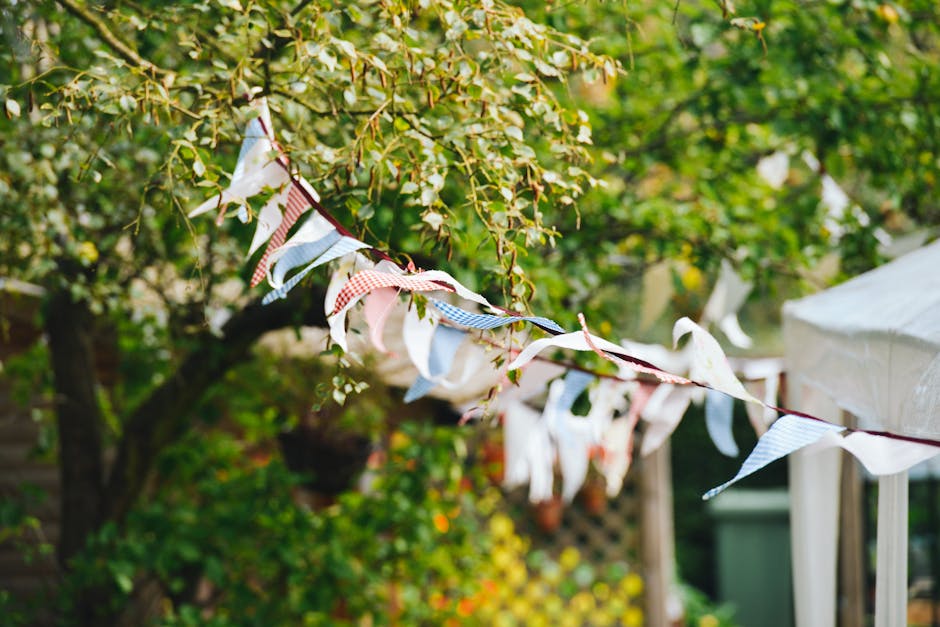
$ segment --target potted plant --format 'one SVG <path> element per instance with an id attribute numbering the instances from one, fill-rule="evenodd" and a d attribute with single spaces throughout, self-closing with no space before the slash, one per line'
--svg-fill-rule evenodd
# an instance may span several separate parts
<path id="1" fill-rule="evenodd" d="M 580 501 L 585 511 L 591 515 L 597 517 L 601 516 L 606 512 L 607 506 L 606 481 L 597 471 L 592 465 L 579 494 Z"/>
<path id="2" fill-rule="evenodd" d="M 537 502 L 532 505 L 533 514 L 536 524 L 540 530 L 547 534 L 552 534 L 556 532 L 561 525 L 563 510 L 563 503 L 560 495 L 553 495 L 551 498 Z"/>

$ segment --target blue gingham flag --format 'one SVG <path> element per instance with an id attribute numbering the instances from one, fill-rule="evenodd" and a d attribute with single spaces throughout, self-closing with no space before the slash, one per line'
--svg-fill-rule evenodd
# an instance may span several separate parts
<path id="1" fill-rule="evenodd" d="M 431 343 L 428 364 L 428 373 L 435 378 L 446 376 L 452 368 L 456 352 L 466 335 L 463 331 L 446 326 L 438 325 L 436 329 Z M 419 375 L 406 393 L 404 401 L 409 403 L 424 396 L 436 386 L 437 382 Z"/>
<path id="2" fill-rule="evenodd" d="M 733 479 L 703 494 L 703 500 L 711 499 L 739 480 L 761 469 L 772 462 L 815 442 L 829 432 L 842 432 L 845 427 L 794 415 L 784 415 L 773 424 L 770 428 L 758 441 L 755 447 Z"/>
<path id="3" fill-rule="evenodd" d="M 717 390 L 708 389 L 706 392 L 705 409 L 706 428 L 708 433 L 719 452 L 729 457 L 736 457 L 739 453 L 739 449 L 734 439 L 732 428 L 734 401 L 733 397 Z"/>
<path id="4" fill-rule="evenodd" d="M 564 381 L 565 386 L 557 404 L 558 411 L 569 411 L 577 398 L 596 377 L 591 374 L 577 370 L 569 370 L 566 374 Z"/>
<path id="5" fill-rule="evenodd" d="M 286 274 L 291 270 L 314 260 L 322 255 L 342 237 L 338 231 L 334 230 L 323 237 L 315 241 L 299 244 L 287 249 L 283 255 L 279 257 L 272 271 L 272 282 L 275 287 L 283 285 Z"/>
<path id="6" fill-rule="evenodd" d="M 492 329 L 519 321 L 527 321 L 560 333 L 565 333 L 565 330 L 552 320 L 537 316 L 502 316 L 474 313 L 435 299 L 430 299 L 434 304 L 448 320 L 461 325 L 477 329 Z"/>
<path id="7" fill-rule="evenodd" d="M 262 304 L 266 305 L 280 298 L 285 298 L 288 292 L 294 287 L 313 269 L 335 259 L 360 249 L 369 247 L 368 245 L 348 236 L 342 236 L 314 261 L 287 281 L 280 287 L 266 294 L 262 300 Z"/>

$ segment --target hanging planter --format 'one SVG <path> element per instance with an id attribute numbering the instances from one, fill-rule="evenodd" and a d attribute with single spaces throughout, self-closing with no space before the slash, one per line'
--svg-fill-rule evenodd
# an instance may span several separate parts
<path id="1" fill-rule="evenodd" d="M 497 486 L 502 484 L 504 478 L 505 462 L 505 454 L 502 442 L 494 440 L 485 440 L 482 446 L 481 457 L 484 473 L 492 484 Z"/>
<path id="2" fill-rule="evenodd" d="M 603 479 L 595 476 L 587 479 L 581 489 L 579 494 L 581 503 L 587 513 L 597 517 L 601 516 L 606 512 L 607 506 L 607 501 L 606 486 Z"/>
<path id="3" fill-rule="evenodd" d="M 553 534 L 560 528 L 562 519 L 563 509 L 563 503 L 561 497 L 556 495 L 551 498 L 533 504 L 532 509 L 535 522 L 541 531 L 548 534 Z"/>

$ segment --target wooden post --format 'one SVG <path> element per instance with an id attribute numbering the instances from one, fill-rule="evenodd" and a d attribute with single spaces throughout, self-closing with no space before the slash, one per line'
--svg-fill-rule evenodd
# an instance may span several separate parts
<path id="1" fill-rule="evenodd" d="M 675 560 L 670 441 L 666 441 L 660 448 L 643 458 L 640 476 L 642 557 L 645 586 L 645 625 L 649 627 L 670 627 L 668 608 L 674 577 L 674 564 Z"/>
<path id="2" fill-rule="evenodd" d="M 850 453 L 843 452 L 841 483 L 841 513 L 839 578 L 840 596 L 838 609 L 840 627 L 857 627 L 865 624 L 865 564 L 863 486 L 858 464 Z M 856 425 L 855 417 L 847 412 L 843 412 L 843 422 L 848 428 Z"/>
<path id="3" fill-rule="evenodd" d="M 875 627 L 905 627 L 907 615 L 908 517 L 908 472 L 904 471 L 893 475 L 879 476 L 877 539 Z"/>

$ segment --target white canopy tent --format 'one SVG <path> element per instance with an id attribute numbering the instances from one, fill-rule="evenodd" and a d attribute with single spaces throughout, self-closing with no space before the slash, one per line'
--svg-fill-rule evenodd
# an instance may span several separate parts
<path id="1" fill-rule="evenodd" d="M 839 423 L 845 410 L 856 417 L 860 428 L 940 440 L 940 240 L 836 287 L 784 305 L 784 332 L 788 381 L 788 406 Z M 840 449 L 814 450 L 810 447 L 790 456 L 791 518 L 796 615 L 798 627 L 833 627 L 836 623 L 836 559 L 838 542 Z M 877 532 L 876 627 L 903 626 L 906 622 L 907 576 L 907 472 L 880 477 Z"/>

